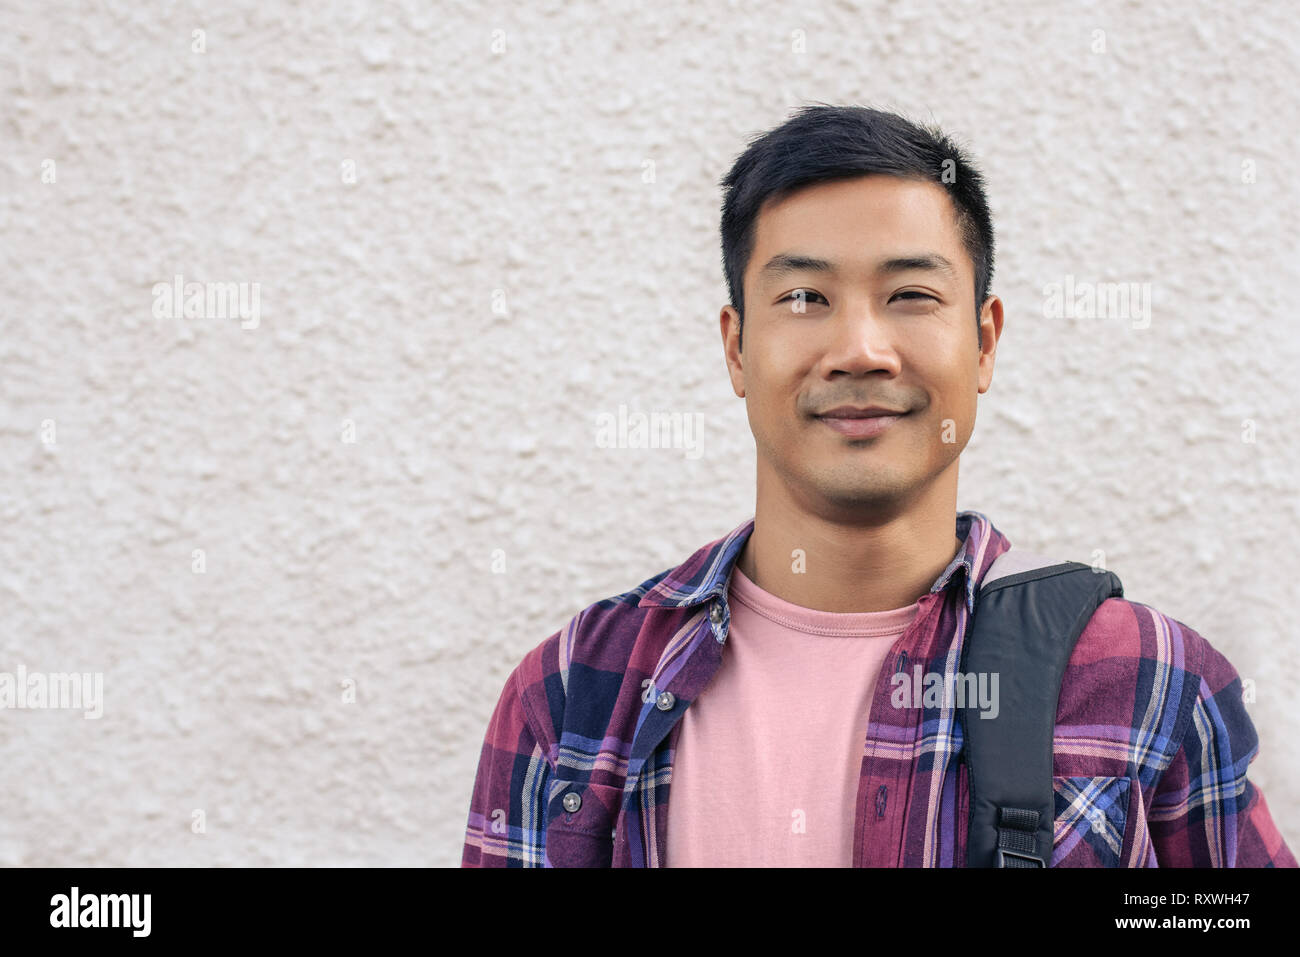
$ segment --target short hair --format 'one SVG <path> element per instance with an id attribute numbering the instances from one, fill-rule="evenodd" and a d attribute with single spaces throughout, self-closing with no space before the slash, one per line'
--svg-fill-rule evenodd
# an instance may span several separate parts
<path id="1" fill-rule="evenodd" d="M 721 221 L 722 265 L 732 305 L 740 315 L 740 336 L 743 349 L 744 292 L 742 279 L 753 251 L 759 210 L 768 199 L 779 200 L 800 189 L 817 183 L 880 174 L 936 183 L 944 188 L 954 207 L 963 244 L 973 264 L 977 330 L 980 312 L 992 279 L 994 255 L 993 229 L 982 176 L 966 152 L 937 127 L 922 127 L 894 113 L 858 106 L 837 106 L 821 103 L 802 107 L 783 124 L 754 138 L 719 184 L 724 190 Z"/>

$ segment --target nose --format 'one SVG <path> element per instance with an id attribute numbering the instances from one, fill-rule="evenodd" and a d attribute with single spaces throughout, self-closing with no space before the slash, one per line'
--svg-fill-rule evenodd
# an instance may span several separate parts
<path id="1" fill-rule="evenodd" d="M 826 325 L 828 339 L 821 363 L 823 377 L 829 378 L 838 373 L 857 376 L 880 371 L 892 376 L 899 374 L 901 362 L 893 340 L 894 331 L 887 319 L 877 314 L 869 304 L 861 303 L 856 305 L 848 305 L 834 315 Z"/>

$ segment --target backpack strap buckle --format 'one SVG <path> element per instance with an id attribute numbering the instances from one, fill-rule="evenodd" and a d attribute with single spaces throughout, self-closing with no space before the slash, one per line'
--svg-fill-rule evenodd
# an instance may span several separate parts
<path id="1" fill-rule="evenodd" d="M 996 861 L 995 866 L 999 868 L 1045 868 L 1047 864 L 1038 856 L 997 848 L 995 855 Z"/>
<path id="2" fill-rule="evenodd" d="M 1036 810 L 1003 806 L 998 808 L 997 845 L 995 849 L 995 866 L 999 868 L 1024 868 L 1047 867 L 1046 863 L 1037 852 L 1037 830 L 1042 813 Z"/>

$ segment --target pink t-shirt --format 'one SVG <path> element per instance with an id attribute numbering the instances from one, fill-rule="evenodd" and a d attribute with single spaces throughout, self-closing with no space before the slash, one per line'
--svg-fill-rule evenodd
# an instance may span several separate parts
<path id="1" fill-rule="evenodd" d="M 838 613 L 802 608 L 760 589 L 735 566 L 728 588 L 731 623 L 717 674 L 684 714 L 671 776 L 665 867 L 851 866 L 855 808 L 870 705 L 878 671 L 889 650 L 915 618 L 919 604 L 882 612 Z"/>

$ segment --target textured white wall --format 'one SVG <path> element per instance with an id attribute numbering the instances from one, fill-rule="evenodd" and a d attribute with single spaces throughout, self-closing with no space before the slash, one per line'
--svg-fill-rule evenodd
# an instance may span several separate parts
<path id="1" fill-rule="evenodd" d="M 1262 754 L 1252 768 L 1292 849 L 1300 851 L 1295 553 L 1297 369 L 1297 25 L 1285 4 L 1018 4 L 692 3 L 142 3 L 1 1 L 0 50 L 0 670 L 102 671 L 103 718 L 56 710 L 1 711 L 0 865 L 456 864 L 483 731 L 506 676 L 523 654 L 587 604 L 637 584 L 753 514 L 753 445 L 742 403 L 729 390 L 719 340 L 718 180 L 749 138 L 808 101 L 877 105 L 938 123 L 970 145 L 987 173 L 999 244 L 994 288 L 1008 307 L 997 372 L 963 461 L 959 507 L 985 510 L 1016 544 L 1089 562 L 1100 548 L 1129 595 L 1190 623 L 1256 682 Z M 1151 322 L 1043 318 L 1043 286 L 1065 278 L 1151 283 Z M 594 416 L 619 408 L 702 414 L 704 453 L 598 448 Z M 185 279 L 258 284 L 260 318 L 155 316 L 153 286 Z"/>

